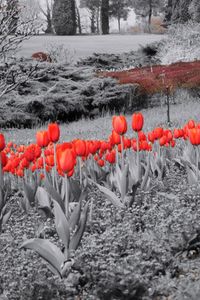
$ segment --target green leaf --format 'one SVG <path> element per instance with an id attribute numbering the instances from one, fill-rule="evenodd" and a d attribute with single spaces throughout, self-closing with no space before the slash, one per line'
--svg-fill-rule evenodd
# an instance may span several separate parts
<path id="1" fill-rule="evenodd" d="M 192 169 L 189 169 L 191 168 L 187 166 L 186 168 L 187 172 L 187 176 L 189 185 L 191 185 L 196 184 L 198 180 L 197 181 L 197 177 L 195 173 Z"/>
<path id="2" fill-rule="evenodd" d="M 64 255 L 58 247 L 52 243 L 50 241 L 38 238 L 35 238 L 31 239 L 24 241 L 20 247 L 20 249 L 23 248 L 30 249 L 35 251 L 46 261 L 51 265 L 60 277 L 62 277 L 61 274 L 61 266 L 63 263 L 65 259 L 65 257 Z"/>
<path id="3" fill-rule="evenodd" d="M 91 180 L 89 180 L 97 186 L 102 193 L 104 193 L 104 194 L 107 198 L 107 199 L 111 201 L 114 206 L 118 207 L 123 208 L 124 206 L 120 199 L 111 191 L 105 187 L 102 186 L 96 183 Z"/>
<path id="4" fill-rule="evenodd" d="M 32 188 L 31 185 L 27 184 L 29 183 L 24 182 L 23 186 L 25 195 L 28 200 L 30 204 L 34 204 L 35 200 L 35 193 L 36 193 L 35 189 Z"/>
<path id="5" fill-rule="evenodd" d="M 57 201 L 53 200 L 54 206 L 55 223 L 56 229 L 60 239 L 61 239 L 66 248 L 68 249 L 70 238 L 70 233 L 69 224 L 65 215 Z"/>
<path id="6" fill-rule="evenodd" d="M 24 210 L 25 213 L 29 213 L 28 212 L 30 208 L 30 203 L 28 199 L 26 198 L 28 197 L 25 197 L 21 198 L 20 202 L 20 206 L 22 210 Z"/>
<path id="7" fill-rule="evenodd" d="M 2 223 L 3 225 L 6 224 L 9 219 L 11 215 L 11 210 L 7 211 L 3 216 Z"/>
<path id="8" fill-rule="evenodd" d="M 157 192 L 157 194 L 166 198 L 173 201 L 177 199 L 177 196 L 171 193 L 159 192 Z"/>
<path id="9" fill-rule="evenodd" d="M 89 202 L 87 202 L 81 215 L 81 217 L 79 225 L 76 231 L 72 237 L 69 246 L 69 250 L 76 250 L 78 247 L 80 243 L 82 237 L 85 230 L 87 219 L 89 206 Z"/>
<path id="10" fill-rule="evenodd" d="M 81 202 L 83 201 L 79 201 L 79 203 L 74 207 L 76 208 L 74 208 L 69 220 L 69 225 L 72 231 L 75 229 L 76 225 L 78 225 L 80 219 L 81 211 Z"/>
<path id="11" fill-rule="evenodd" d="M 65 212 L 65 208 L 64 203 L 60 195 L 54 188 L 50 183 L 48 179 L 46 178 L 45 182 L 45 186 L 47 190 L 47 191 L 52 198 L 57 201 L 61 208 L 62 208 L 63 212 Z"/>
<path id="12" fill-rule="evenodd" d="M 74 197 L 76 200 L 79 200 L 81 193 L 81 189 L 79 184 L 77 180 L 75 180 L 72 178 L 70 178 L 69 183 L 70 183 L 70 187 Z"/>
<path id="13" fill-rule="evenodd" d="M 129 171 L 129 166 L 127 165 L 126 164 L 121 174 L 121 183 L 120 181 L 121 189 L 121 197 L 123 202 L 124 198 L 128 191 L 128 185 L 129 175 L 128 177 L 129 173 L 128 175 Z"/>
<path id="14" fill-rule="evenodd" d="M 38 202 L 40 208 L 47 207 L 50 209 L 51 209 L 49 195 L 43 187 L 38 187 L 35 197 L 37 198 Z"/>
<path id="15" fill-rule="evenodd" d="M 2 187 L 0 187 L 0 213 L 3 208 L 5 204 L 4 196 Z"/>
<path id="16" fill-rule="evenodd" d="M 150 179 L 149 175 L 150 169 L 150 153 L 148 153 L 147 164 L 146 169 L 145 167 L 145 172 L 141 185 L 141 189 L 145 191 L 147 191 L 150 185 Z"/>

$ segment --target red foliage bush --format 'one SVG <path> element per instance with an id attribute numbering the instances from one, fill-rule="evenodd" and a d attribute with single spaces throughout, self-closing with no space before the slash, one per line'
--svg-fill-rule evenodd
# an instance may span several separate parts
<path id="1" fill-rule="evenodd" d="M 150 67 L 136 68 L 124 71 L 108 72 L 102 72 L 97 75 L 99 76 L 116 78 L 120 84 L 139 84 L 141 92 L 147 94 L 152 94 L 160 92 L 167 92 L 175 90 L 177 88 L 193 88 L 200 87 L 200 61 L 196 61 L 192 62 L 180 62 L 169 65 L 159 65 Z"/>
<path id="2" fill-rule="evenodd" d="M 48 62 L 52 62 L 52 60 L 49 54 L 42 52 L 36 52 L 32 54 L 32 59 L 34 59 L 41 62 L 46 62 L 44 61 Z"/>

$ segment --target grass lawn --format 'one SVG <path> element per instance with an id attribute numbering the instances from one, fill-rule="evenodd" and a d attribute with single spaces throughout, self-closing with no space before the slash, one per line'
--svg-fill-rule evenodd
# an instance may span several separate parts
<path id="1" fill-rule="evenodd" d="M 91 120 L 83 119 L 79 121 L 61 125 L 61 137 L 62 141 L 69 141 L 76 138 L 85 139 L 107 139 L 111 132 L 112 126 L 112 115 L 106 112 L 105 116 Z M 172 104 L 170 107 L 170 113 L 171 119 L 173 126 L 180 127 L 184 125 L 189 119 L 199 120 L 200 110 L 200 104 L 198 99 L 189 99 L 188 97 L 184 98 L 182 103 L 180 102 L 181 94 L 179 98 L 177 104 Z M 157 107 L 145 109 L 141 111 L 143 113 L 145 120 L 144 127 L 144 131 L 149 131 L 158 126 L 165 123 L 166 128 L 166 123 L 167 117 L 166 112 L 167 108 L 164 104 L 162 107 Z M 18 144 L 22 144 L 31 143 L 35 142 L 35 136 L 36 132 L 40 127 L 36 128 L 30 129 L 8 129 L 2 131 L 5 135 L 7 141 L 11 140 Z M 132 132 L 131 127 L 131 115 L 126 115 L 129 125 L 129 129 L 128 133 L 131 137 Z M 40 128 L 44 129 L 48 126 L 45 125 Z M 26 140 L 23 138 L 26 137 Z"/>
<path id="2" fill-rule="evenodd" d="M 93 35 L 85 36 L 34 36 L 30 39 L 23 42 L 20 50 L 17 55 L 22 56 L 26 58 L 31 58 L 32 53 L 36 52 L 41 51 L 45 52 L 56 46 L 62 45 L 69 50 L 69 55 L 73 57 L 75 61 L 81 58 L 87 57 L 95 53 L 121 53 L 125 52 L 134 51 L 138 49 L 140 45 L 144 45 L 156 41 L 158 41 L 164 38 L 164 35 L 146 34 L 141 35 L 123 35 L 91 36 Z"/>

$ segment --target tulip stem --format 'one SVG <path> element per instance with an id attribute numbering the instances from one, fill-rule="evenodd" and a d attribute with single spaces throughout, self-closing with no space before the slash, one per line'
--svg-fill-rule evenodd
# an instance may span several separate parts
<path id="1" fill-rule="evenodd" d="M 44 148 L 42 148 L 42 152 L 43 162 L 43 166 L 45 178 L 47 178 L 46 168 L 45 155 Z"/>
<path id="2" fill-rule="evenodd" d="M 82 161 L 81 157 L 78 157 L 79 165 L 79 170 L 80 182 L 80 186 L 82 186 Z"/>
<path id="3" fill-rule="evenodd" d="M 118 166 L 119 164 L 118 151 L 118 147 L 116 147 L 116 162 Z"/>
<path id="4" fill-rule="evenodd" d="M 137 134 L 137 160 L 138 174 L 138 180 L 140 183 L 141 177 L 140 179 L 141 175 L 141 171 L 140 160 L 139 145 L 139 131 Z"/>
<path id="5" fill-rule="evenodd" d="M 57 171 L 57 167 L 56 152 L 56 143 L 53 144 L 54 148 L 54 171 L 55 179 L 56 189 L 59 193 L 58 182 Z"/>
<path id="6" fill-rule="evenodd" d="M 0 153 L 0 186 L 3 190 L 3 176 L 2 165 L 1 152 Z"/>
<path id="7" fill-rule="evenodd" d="M 196 171 L 197 181 L 198 183 L 199 175 L 199 165 L 198 167 L 199 161 L 199 154 L 198 145 L 196 148 Z"/>
<path id="8" fill-rule="evenodd" d="M 65 213 L 68 220 L 69 217 L 69 186 L 68 177 L 66 173 L 65 176 Z"/>
<path id="9" fill-rule="evenodd" d="M 123 170 L 124 166 L 124 152 L 123 143 L 123 139 L 122 135 L 120 135 L 121 147 L 121 167 Z"/>

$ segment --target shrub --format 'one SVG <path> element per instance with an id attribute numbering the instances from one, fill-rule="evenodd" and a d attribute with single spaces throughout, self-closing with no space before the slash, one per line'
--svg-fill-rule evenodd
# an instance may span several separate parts
<path id="1" fill-rule="evenodd" d="M 166 41 L 160 45 L 160 48 L 158 52 L 157 58 L 160 60 L 161 64 L 169 64 L 180 61 L 192 61 L 200 59 L 200 24 L 197 23 L 190 22 L 186 24 L 177 24 L 170 27 L 168 31 L 168 37 Z"/>

